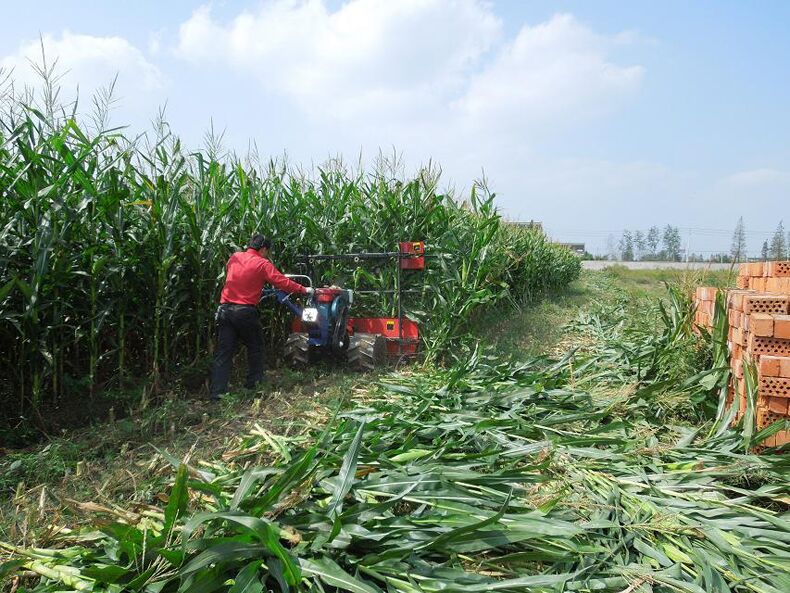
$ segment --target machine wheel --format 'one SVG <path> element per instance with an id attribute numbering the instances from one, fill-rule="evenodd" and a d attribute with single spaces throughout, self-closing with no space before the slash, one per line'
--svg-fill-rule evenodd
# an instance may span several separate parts
<path id="1" fill-rule="evenodd" d="M 288 337 L 284 349 L 284 357 L 288 365 L 294 368 L 302 368 L 308 366 L 311 361 L 311 349 L 308 341 L 309 337 L 307 333 L 291 333 Z"/>
<path id="2" fill-rule="evenodd" d="M 347 353 L 347 361 L 349 365 L 356 370 L 363 371 L 371 371 L 382 365 L 385 358 L 386 350 L 386 345 L 385 340 L 381 335 L 373 334 L 356 334 L 351 337 Z"/>

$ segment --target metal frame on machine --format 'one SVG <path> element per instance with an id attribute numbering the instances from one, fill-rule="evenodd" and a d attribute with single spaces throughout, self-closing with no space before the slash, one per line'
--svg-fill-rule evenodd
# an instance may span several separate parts
<path id="1" fill-rule="evenodd" d="M 405 343 L 414 344 L 419 342 L 419 338 L 404 338 L 404 319 L 402 303 L 403 292 L 413 292 L 402 290 L 402 284 L 403 260 L 416 260 L 416 263 L 421 264 L 409 269 L 424 270 L 424 242 L 399 242 L 400 250 L 391 252 L 365 252 L 333 255 L 317 254 L 302 255 L 297 257 L 297 264 L 307 267 L 307 276 L 313 276 L 315 262 L 332 261 L 350 261 L 357 263 L 366 260 L 395 260 L 397 264 L 397 285 L 395 290 L 372 290 L 354 291 L 359 294 L 396 294 L 398 329 L 398 337 L 396 338 L 398 346 L 397 355 L 400 359 L 407 354 L 411 356 L 412 352 L 405 353 L 403 347 Z M 380 318 L 362 318 L 361 319 L 374 321 Z M 394 339 L 384 336 L 388 340 Z M 409 249 L 410 245 L 415 247 Z"/>

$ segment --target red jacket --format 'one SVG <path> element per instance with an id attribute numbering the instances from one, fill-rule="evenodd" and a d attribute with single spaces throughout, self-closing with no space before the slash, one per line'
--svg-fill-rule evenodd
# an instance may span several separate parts
<path id="1" fill-rule="evenodd" d="M 257 250 L 251 248 L 244 252 L 236 252 L 229 259 L 226 269 L 226 279 L 221 295 L 221 303 L 257 305 L 260 300 L 264 284 L 268 283 L 280 290 L 290 293 L 306 294 L 306 288 L 291 280 L 278 271 L 270 261 L 259 254 Z"/>

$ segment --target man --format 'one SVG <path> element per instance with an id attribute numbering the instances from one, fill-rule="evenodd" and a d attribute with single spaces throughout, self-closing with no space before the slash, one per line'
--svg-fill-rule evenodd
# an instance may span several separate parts
<path id="1" fill-rule="evenodd" d="M 264 285 L 268 283 L 285 292 L 310 295 L 314 289 L 300 285 L 281 274 L 268 259 L 271 242 L 259 233 L 252 238 L 246 251 L 234 253 L 227 262 L 225 283 L 221 295 L 221 303 L 217 311 L 218 343 L 211 376 L 210 398 L 215 401 L 220 399 L 222 394 L 227 392 L 230 370 L 239 339 L 247 348 L 248 370 L 245 387 L 253 388 L 263 380 L 264 367 L 262 330 L 257 308 Z"/>

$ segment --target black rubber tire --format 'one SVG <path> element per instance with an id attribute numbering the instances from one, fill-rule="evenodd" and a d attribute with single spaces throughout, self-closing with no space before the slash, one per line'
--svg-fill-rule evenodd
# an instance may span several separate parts
<path id="1" fill-rule="evenodd" d="M 358 333 L 351 337 L 347 353 L 347 362 L 350 367 L 356 370 L 364 372 L 372 371 L 381 366 L 384 362 L 386 355 L 386 344 L 385 340 L 381 335 L 373 334 L 362 334 Z"/>
<path id="2" fill-rule="evenodd" d="M 309 365 L 312 361 L 311 348 L 308 342 L 309 337 L 307 333 L 291 333 L 288 337 L 283 352 L 286 363 L 293 368 L 303 368 Z"/>

